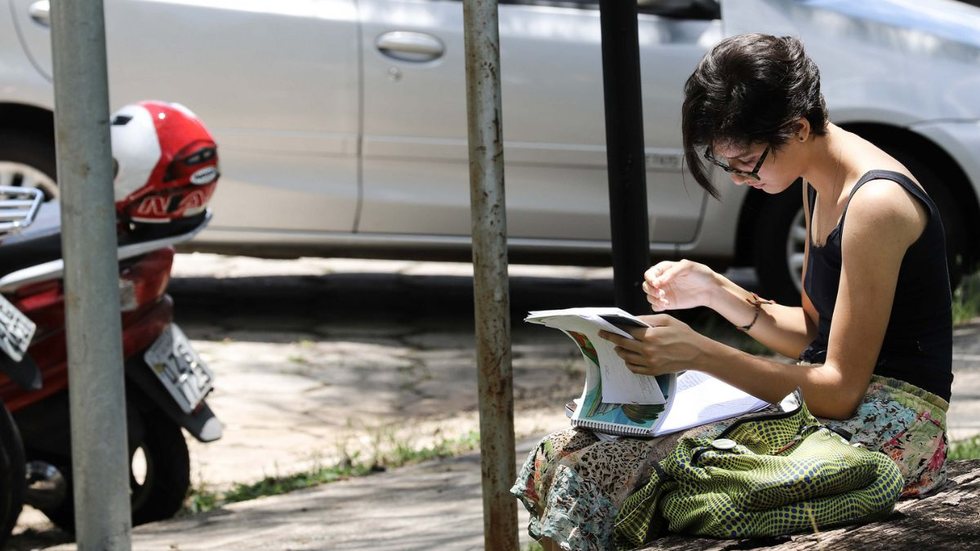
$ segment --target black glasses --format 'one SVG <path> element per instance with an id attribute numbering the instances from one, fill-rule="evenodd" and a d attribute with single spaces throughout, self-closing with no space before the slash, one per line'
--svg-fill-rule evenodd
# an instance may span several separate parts
<path id="1" fill-rule="evenodd" d="M 770 150 L 771 146 L 767 146 L 754 167 L 750 173 L 739 169 L 734 168 L 718 160 L 712 155 L 710 146 L 705 149 L 704 156 L 706 159 L 726 172 L 732 174 L 753 179 L 757 181 L 761 180 L 758 174 Z"/>

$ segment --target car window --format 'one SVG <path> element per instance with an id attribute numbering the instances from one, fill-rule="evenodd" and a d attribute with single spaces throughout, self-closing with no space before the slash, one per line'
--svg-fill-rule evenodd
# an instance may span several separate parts
<path id="1" fill-rule="evenodd" d="M 649 14 L 672 18 L 683 19 L 710 20 L 720 19 L 720 6 L 718 0 L 637 0 L 639 13 Z M 500 0 L 499 4 L 573 8 L 589 10 L 599 10 L 599 0 Z M 980 1 L 980 0 L 966 0 L 970 1 Z"/>
<path id="2" fill-rule="evenodd" d="M 719 1 L 715 0 L 638 0 L 638 8 L 640 13 L 644 13 L 680 19 L 712 20 L 721 18 Z"/>
<path id="3" fill-rule="evenodd" d="M 499 0 L 499 4 L 522 5 L 557 7 L 579 8 L 586 9 L 598 9 L 598 0 Z"/>

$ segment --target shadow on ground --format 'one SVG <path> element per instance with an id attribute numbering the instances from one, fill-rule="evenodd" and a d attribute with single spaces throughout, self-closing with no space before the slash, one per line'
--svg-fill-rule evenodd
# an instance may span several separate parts
<path id="1" fill-rule="evenodd" d="M 199 320 L 238 316 L 270 318 L 280 321 L 296 318 L 321 322 L 372 322 L 381 318 L 412 323 L 421 320 L 472 321 L 474 311 L 472 278 L 459 276 L 364 273 L 345 273 L 319 276 L 270 276 L 215 279 L 206 277 L 174 278 L 169 289 L 181 319 Z M 511 312 L 514 320 L 520 320 L 528 310 L 569 307 L 579 305 L 607 305 L 612 303 L 613 285 L 610 280 L 584 280 L 522 277 L 511 280 Z"/>
<path id="2" fill-rule="evenodd" d="M 383 320 L 396 323 L 450 324 L 472 330 L 474 313 L 472 277 L 446 275 L 414 275 L 379 273 L 342 273 L 325 275 L 235 277 L 231 278 L 187 277 L 173 278 L 168 291 L 176 301 L 176 317 L 182 324 L 234 318 L 255 318 L 281 329 L 306 329 L 313 323 L 333 323 L 349 321 L 360 326 Z M 520 324 L 528 311 L 579 306 L 611 306 L 614 302 L 614 287 L 611 279 L 584 279 L 541 277 L 510 277 L 510 308 L 512 325 Z M 688 322 L 705 317 L 704 310 L 672 313 Z M 752 288 L 753 281 L 739 282 Z"/>

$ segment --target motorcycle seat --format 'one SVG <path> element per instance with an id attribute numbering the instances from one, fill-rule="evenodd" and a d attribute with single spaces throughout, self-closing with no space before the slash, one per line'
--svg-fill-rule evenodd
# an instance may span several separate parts
<path id="1" fill-rule="evenodd" d="M 60 210 L 56 202 L 42 204 L 33 223 L 19 232 L 0 237 L 0 275 L 5 275 L 32 266 L 59 259 L 62 254 L 61 237 Z"/>

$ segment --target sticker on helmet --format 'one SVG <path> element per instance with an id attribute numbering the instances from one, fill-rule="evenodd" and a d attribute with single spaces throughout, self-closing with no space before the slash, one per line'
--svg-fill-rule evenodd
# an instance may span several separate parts
<path id="1" fill-rule="evenodd" d="M 197 185 L 203 185 L 211 183 L 216 179 L 218 174 L 215 166 L 208 166 L 195 171 L 190 177 L 190 183 Z"/>
<path id="2" fill-rule="evenodd" d="M 178 210 L 180 212 L 185 216 L 189 216 L 198 213 L 207 205 L 209 194 L 206 190 L 194 190 L 194 191 L 186 195 L 180 203 Z"/>
<path id="3" fill-rule="evenodd" d="M 145 197 L 140 203 L 135 210 L 135 214 L 143 218 L 149 217 L 156 218 L 161 218 L 167 215 L 169 208 L 169 198 L 158 195 Z"/>
<path id="4" fill-rule="evenodd" d="M 132 212 L 132 220 L 142 222 L 164 223 L 172 219 L 196 215 L 205 209 L 213 189 L 205 188 L 201 189 L 194 189 L 185 195 L 175 194 L 167 196 L 163 195 L 153 195 L 145 197 Z"/>

